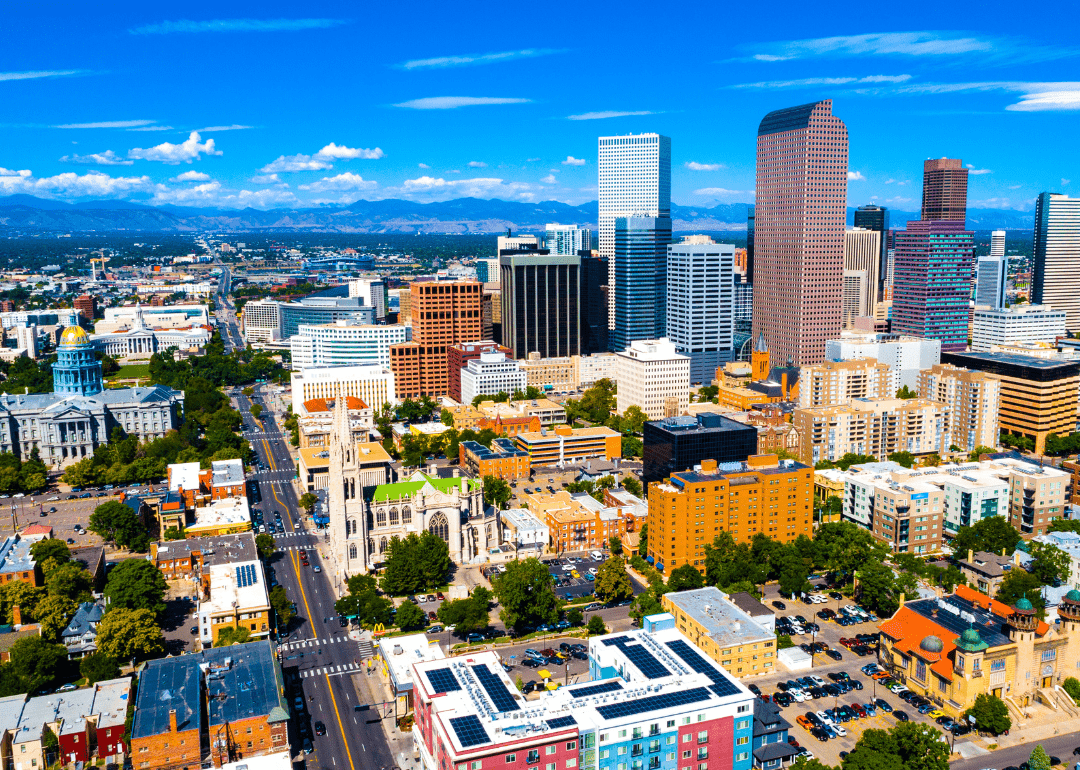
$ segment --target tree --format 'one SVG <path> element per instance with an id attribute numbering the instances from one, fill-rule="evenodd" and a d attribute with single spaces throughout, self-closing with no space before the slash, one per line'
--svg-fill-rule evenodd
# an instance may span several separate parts
<path id="1" fill-rule="evenodd" d="M 868 729 L 863 734 L 850 754 L 842 760 L 842 770 L 904 770 L 903 762 L 898 753 L 896 743 L 892 734 L 884 730 L 876 729 Z"/>
<path id="2" fill-rule="evenodd" d="M 617 556 L 621 556 L 623 551 L 622 542 L 618 536 L 611 536 L 608 543 L 611 554 Z"/>
<path id="3" fill-rule="evenodd" d="M 858 572 L 857 598 L 881 617 L 888 617 L 894 614 L 899 607 L 899 596 L 902 591 L 898 584 L 897 577 L 891 568 L 879 561 L 871 561 L 864 564 Z"/>
<path id="4" fill-rule="evenodd" d="M 437 612 L 438 619 L 446 626 L 454 626 L 455 633 L 463 638 L 474 631 L 486 628 L 490 625 L 487 591 L 477 596 L 478 589 L 474 589 L 473 596 L 461 599 L 444 601 Z"/>
<path id="5" fill-rule="evenodd" d="M 704 578 L 699 570 L 692 565 L 688 563 L 678 567 L 672 571 L 668 579 L 668 587 L 669 591 L 680 591 L 697 589 L 704 586 Z"/>
<path id="6" fill-rule="evenodd" d="M 974 717 L 977 730 L 989 732 L 996 736 L 1001 734 L 1011 729 L 1011 721 L 1006 704 L 1000 698 L 988 693 L 983 693 L 976 696 L 973 706 L 965 712 L 965 717 Z M 1065 688 L 1068 692 L 1067 681 Z"/>
<path id="7" fill-rule="evenodd" d="M 77 604 L 69 598 L 59 595 L 52 595 L 45 598 L 38 604 L 34 616 L 40 627 L 42 636 L 53 641 L 58 641 L 62 632 L 67 626 L 77 609 Z"/>
<path id="8" fill-rule="evenodd" d="M 1059 586 L 1068 578 L 1070 571 L 1070 555 L 1053 544 L 1034 541 L 1027 543 L 1028 551 L 1033 560 L 1027 569 L 1045 585 L 1052 586 Z"/>
<path id="9" fill-rule="evenodd" d="M 808 579 L 809 571 L 807 561 L 795 547 L 789 547 L 784 549 L 779 560 L 778 581 L 781 592 L 787 595 L 791 595 L 810 590 L 811 585 Z"/>
<path id="10" fill-rule="evenodd" d="M 627 600 L 634 596 L 633 587 L 623 559 L 618 556 L 612 556 L 605 561 L 598 570 L 594 584 L 594 593 L 598 600 L 605 604 Z"/>
<path id="11" fill-rule="evenodd" d="M 402 631 L 411 631 L 418 630 L 427 626 L 427 615 L 419 606 L 409 601 L 405 601 L 398 608 L 395 617 L 395 623 Z"/>
<path id="12" fill-rule="evenodd" d="M 115 660 L 99 652 L 95 652 L 82 658 L 79 663 L 79 673 L 86 679 L 89 686 L 99 682 L 119 677 L 121 672 Z"/>
<path id="13" fill-rule="evenodd" d="M 897 390 L 896 394 L 896 398 L 905 400 L 917 398 L 918 396 L 917 391 L 912 390 L 906 384 Z"/>
<path id="14" fill-rule="evenodd" d="M 263 407 L 259 404 L 252 404 L 249 409 L 250 413 L 253 418 L 257 420 L 261 415 L 263 411 Z"/>
<path id="15" fill-rule="evenodd" d="M 272 535 L 266 533 L 256 534 L 255 543 L 260 557 L 265 560 L 270 559 L 276 551 L 276 542 Z"/>
<path id="16" fill-rule="evenodd" d="M 1011 569 L 1000 584 L 995 599 L 1013 607 L 1024 596 L 1030 601 L 1040 618 L 1045 617 L 1045 601 L 1041 592 L 1043 585 L 1038 577 L 1021 569 Z"/>
<path id="17" fill-rule="evenodd" d="M 1027 764 L 1029 770 L 1049 770 L 1052 766 L 1050 759 L 1040 743 L 1031 751 Z"/>
<path id="18" fill-rule="evenodd" d="M 269 597 L 271 606 L 274 610 L 278 625 L 286 627 L 296 614 L 283 586 L 279 585 L 274 587 L 270 590 Z"/>
<path id="19" fill-rule="evenodd" d="M 33 543 L 30 548 L 31 557 L 41 568 L 46 577 L 52 569 L 70 561 L 70 551 L 65 541 L 55 538 L 48 538 Z"/>
<path id="20" fill-rule="evenodd" d="M 79 564 L 70 562 L 54 568 L 46 576 L 46 589 L 51 596 L 63 597 L 74 602 L 82 602 L 90 599 L 93 585 L 93 579 L 89 572 Z"/>
<path id="21" fill-rule="evenodd" d="M 582 626 L 584 623 L 584 619 L 583 614 L 580 608 L 575 607 L 566 612 L 566 620 L 575 628 Z"/>
<path id="22" fill-rule="evenodd" d="M 51 687 L 61 672 L 67 656 L 67 651 L 63 645 L 54 643 L 41 636 L 28 636 L 16 641 L 10 650 L 10 659 L 14 672 L 26 682 L 30 692 Z"/>
<path id="23" fill-rule="evenodd" d="M 99 652 L 118 661 L 126 661 L 138 658 L 144 659 L 159 655 L 164 651 L 164 639 L 155 614 L 151 609 L 134 609 L 112 606 L 104 615 L 97 629 L 96 643 Z"/>
<path id="24" fill-rule="evenodd" d="M 109 600 L 111 612 L 121 609 L 137 610 L 144 609 L 152 613 L 156 620 L 165 610 L 164 597 L 167 587 L 166 582 L 160 571 L 153 562 L 140 559 L 126 559 L 113 567 L 103 592 Z M 123 659 L 127 656 L 114 656 L 119 660 Z"/>
<path id="25" fill-rule="evenodd" d="M 310 492 L 307 492 L 300 497 L 297 504 L 307 513 L 310 515 L 318 501 L 318 497 L 314 494 Z"/>
<path id="26" fill-rule="evenodd" d="M 643 490 L 641 482 L 633 476 L 627 475 L 622 481 L 622 485 L 625 490 L 636 497 L 641 498 L 643 495 Z"/>
<path id="27" fill-rule="evenodd" d="M 1002 516 L 991 516 L 980 520 L 970 527 L 960 527 L 951 542 L 951 546 L 958 558 L 966 558 L 969 550 L 975 552 L 983 551 L 1000 554 L 1004 551 L 1007 556 L 1012 554 L 1021 539 L 1019 532 Z"/>
<path id="28" fill-rule="evenodd" d="M 906 468 L 913 468 L 915 463 L 915 456 L 909 452 L 903 451 L 890 453 L 887 458 L 889 460 L 897 463 Z"/>
<path id="29" fill-rule="evenodd" d="M 149 545 L 149 536 L 144 526 L 131 508 L 113 499 L 96 507 L 88 522 L 88 529 L 98 535 L 104 540 L 133 551 L 145 551 Z"/>
<path id="30" fill-rule="evenodd" d="M 223 647 L 238 644 L 243 644 L 251 641 L 251 632 L 246 626 L 229 626 L 220 630 L 214 643 L 214 647 Z"/>
<path id="31" fill-rule="evenodd" d="M 0 586 L 0 604 L 3 608 L 4 622 L 10 624 L 14 623 L 14 608 L 19 607 L 24 623 L 29 622 L 35 615 L 38 604 L 46 595 L 46 591 L 33 585 L 26 581 L 17 580 L 9 582 Z"/>
<path id="32" fill-rule="evenodd" d="M 452 427 L 454 423 L 453 416 L 452 412 L 444 407 L 440 413 L 440 421 L 444 426 Z"/>
<path id="33" fill-rule="evenodd" d="M 186 539 L 186 535 L 183 530 L 175 526 L 171 526 L 164 532 L 164 540 L 169 541 L 177 541 Z"/>
<path id="34" fill-rule="evenodd" d="M 546 566 L 533 556 L 526 560 L 507 562 L 506 571 L 498 575 L 493 582 L 495 594 L 502 607 L 500 617 L 506 626 L 518 629 L 528 626 L 534 627 L 543 623 L 553 624 L 558 620 L 559 602 L 554 591 L 554 582 Z M 599 588 L 600 578 L 599 574 L 596 580 Z"/>
<path id="35" fill-rule="evenodd" d="M 587 626 L 587 631 L 590 636 L 597 635 L 602 635 L 608 632 L 603 619 L 600 615 L 592 615 L 589 620 Z"/>
<path id="36" fill-rule="evenodd" d="M 978 461 L 981 455 L 986 454 L 993 454 L 997 451 L 995 448 L 982 445 L 978 445 L 973 451 L 968 454 L 969 461 L 974 462 Z"/>
<path id="37" fill-rule="evenodd" d="M 630 405 L 624 412 L 622 418 L 623 422 L 622 425 L 624 432 L 636 434 L 640 434 L 644 424 L 648 419 L 647 415 L 643 412 L 641 408 L 635 405 Z"/>
<path id="38" fill-rule="evenodd" d="M 638 555 L 644 558 L 647 554 L 648 544 L 648 523 L 644 522 L 641 527 L 640 531 L 638 549 Z"/>
<path id="39" fill-rule="evenodd" d="M 643 444 L 642 440 L 634 437 L 623 435 L 621 442 L 621 447 L 623 456 L 628 458 L 641 457 L 643 453 Z"/>
<path id="40" fill-rule="evenodd" d="M 928 455 L 923 458 L 923 465 L 926 467 L 938 467 L 941 463 L 941 458 L 939 454 L 935 452 Z"/>
<path id="41" fill-rule="evenodd" d="M 511 498 L 513 493 L 511 488 L 506 480 L 489 475 L 483 476 L 483 493 L 485 505 L 494 507 L 499 510 L 503 510 Z"/>
<path id="42" fill-rule="evenodd" d="M 426 530 L 422 534 L 410 533 L 404 539 L 394 536 L 389 543 L 385 557 L 385 570 L 379 585 L 383 591 L 392 596 L 411 594 L 444 586 L 453 567 L 447 543 L 430 531 Z"/>

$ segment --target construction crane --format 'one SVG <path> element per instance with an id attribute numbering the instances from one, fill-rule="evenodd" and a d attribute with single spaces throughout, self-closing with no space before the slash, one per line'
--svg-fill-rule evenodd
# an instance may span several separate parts
<path id="1" fill-rule="evenodd" d="M 96 257 L 90 259 L 92 270 L 92 280 L 96 282 L 98 280 L 96 263 L 101 263 L 102 278 L 105 278 L 105 264 L 112 258 L 108 257 Z"/>

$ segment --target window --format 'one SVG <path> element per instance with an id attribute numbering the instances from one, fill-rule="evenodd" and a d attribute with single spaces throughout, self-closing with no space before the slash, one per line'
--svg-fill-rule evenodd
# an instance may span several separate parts
<path id="1" fill-rule="evenodd" d="M 685 742 L 690 742 L 693 740 L 693 736 L 691 733 L 687 733 L 682 736 L 682 742 L 687 743 Z"/>
<path id="2" fill-rule="evenodd" d="M 685 750 L 682 752 L 682 756 L 685 760 L 686 759 L 690 758 L 692 755 L 692 750 Z"/>
<path id="3" fill-rule="evenodd" d="M 526 762 L 529 764 L 533 764 L 539 762 L 539 750 L 535 749 L 529 751 Z"/>
<path id="4" fill-rule="evenodd" d="M 547 763 L 546 766 L 546 770 L 556 770 L 557 767 L 556 763 Z"/>
<path id="5" fill-rule="evenodd" d="M 697 736 L 697 742 L 700 744 L 708 742 L 708 731 L 700 731 Z"/>
<path id="6" fill-rule="evenodd" d="M 749 720 L 739 720 L 736 725 L 736 728 L 740 730 L 747 729 L 749 728 L 750 724 Z"/>
<path id="7" fill-rule="evenodd" d="M 736 755 L 736 761 L 746 761 L 749 757 L 749 752 L 741 752 Z"/>
<path id="8" fill-rule="evenodd" d="M 566 760 L 565 764 L 566 768 L 575 768 L 577 765 L 577 758 L 572 758 Z"/>
<path id="9" fill-rule="evenodd" d="M 516 763 L 516 754 L 507 754 L 504 761 L 508 764 Z"/>
<path id="10" fill-rule="evenodd" d="M 1052 661 L 1056 659 L 1057 648 L 1042 651 L 1041 656 L 1041 660 L 1044 662 Z"/>
<path id="11" fill-rule="evenodd" d="M 990 663 L 990 668 L 991 672 L 996 672 L 1005 671 L 1006 667 L 1006 663 L 1005 659 L 1001 659 L 997 660 L 992 660 Z"/>
<path id="12" fill-rule="evenodd" d="M 697 752 L 697 758 L 700 760 L 708 758 L 708 747 L 700 747 Z"/>
<path id="13" fill-rule="evenodd" d="M 575 741 L 571 741 L 566 743 L 566 749 L 567 751 L 571 751 L 576 750 L 577 746 Z"/>
<path id="14" fill-rule="evenodd" d="M 916 664 L 915 678 L 920 681 L 926 681 L 926 663 L 921 659 L 917 659 Z"/>
<path id="15" fill-rule="evenodd" d="M 557 752 L 557 747 L 553 745 L 548 745 L 550 746 L 545 747 L 545 751 L 546 755 L 553 755 Z"/>
<path id="16" fill-rule="evenodd" d="M 601 760 L 608 759 L 609 755 L 609 750 L 605 749 L 604 749 L 599 752 Z"/>
<path id="17" fill-rule="evenodd" d="M 736 739 L 736 745 L 747 745 L 749 742 L 749 737 L 743 736 Z"/>

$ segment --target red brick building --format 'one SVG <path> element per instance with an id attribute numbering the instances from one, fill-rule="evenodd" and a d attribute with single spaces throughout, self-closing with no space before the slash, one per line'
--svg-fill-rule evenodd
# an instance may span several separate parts
<path id="1" fill-rule="evenodd" d="M 73 303 L 74 308 L 78 311 L 83 318 L 88 321 L 93 321 L 96 314 L 96 298 L 90 295 L 83 294 L 76 298 Z"/>
<path id="2" fill-rule="evenodd" d="M 490 340 L 475 342 L 464 342 L 449 346 L 447 350 L 448 372 L 448 386 L 447 395 L 456 401 L 461 403 L 461 384 L 460 373 L 470 360 L 479 359 L 481 353 L 494 352 L 501 352 L 508 356 L 512 353 L 509 349 Z"/>

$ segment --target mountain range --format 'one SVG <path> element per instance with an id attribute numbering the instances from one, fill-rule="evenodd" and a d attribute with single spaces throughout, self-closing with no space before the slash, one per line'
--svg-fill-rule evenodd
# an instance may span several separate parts
<path id="1" fill-rule="evenodd" d="M 498 233 L 507 229 L 531 231 L 553 222 L 596 228 L 597 201 L 574 206 L 556 201 L 529 203 L 492 199 L 464 198 L 424 204 L 399 199 L 359 200 L 349 205 L 259 210 L 146 205 L 127 201 L 105 200 L 66 203 L 20 194 L 0 198 L 0 229 L 20 231 L 107 232 L 190 232 L 205 231 L 240 232 L 277 231 L 365 233 Z M 748 204 L 734 203 L 705 207 L 672 205 L 672 225 L 674 232 L 745 230 Z M 968 227 L 980 230 L 999 228 L 1029 230 L 1033 227 L 1033 212 L 991 209 L 968 209 Z M 890 211 L 890 223 L 894 228 L 919 217 L 918 212 Z M 848 208 L 848 223 L 852 221 L 853 209 Z"/>

